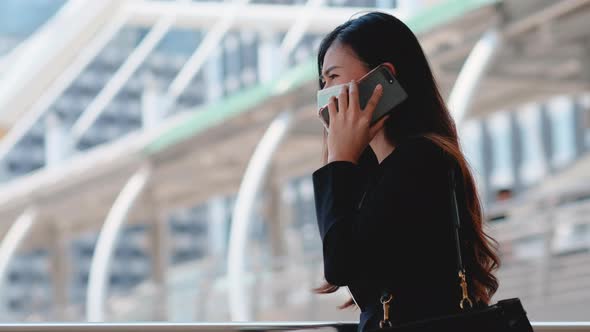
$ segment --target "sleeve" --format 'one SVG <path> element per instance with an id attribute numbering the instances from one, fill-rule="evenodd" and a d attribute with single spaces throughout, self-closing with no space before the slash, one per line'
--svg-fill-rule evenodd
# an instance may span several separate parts
<path id="1" fill-rule="evenodd" d="M 382 178 L 373 189 L 368 213 L 363 213 L 362 218 L 357 207 L 363 193 L 362 174 L 357 165 L 349 162 L 332 162 L 314 172 L 313 176 L 316 211 L 322 243 L 324 263 L 324 276 L 329 283 L 337 286 L 349 285 L 356 281 L 388 282 L 390 284 L 400 284 L 393 281 L 404 277 L 399 271 L 413 268 L 422 259 L 427 259 L 428 255 L 424 242 L 430 240 L 424 228 L 430 226 L 424 224 L 441 202 L 445 201 L 444 192 L 446 178 L 441 151 L 431 143 L 417 140 L 399 145 L 392 160 L 387 160 Z"/>
<path id="2" fill-rule="evenodd" d="M 357 259 L 353 258 L 356 253 L 354 249 L 356 240 L 354 233 L 359 225 L 359 213 L 357 207 L 363 193 L 362 171 L 358 165 L 348 161 L 334 161 L 322 167 L 312 174 L 313 179 L 316 211 L 319 231 L 322 241 L 324 264 L 324 275 L 329 284 L 342 286 L 347 284 L 348 280 L 353 274 Z"/>

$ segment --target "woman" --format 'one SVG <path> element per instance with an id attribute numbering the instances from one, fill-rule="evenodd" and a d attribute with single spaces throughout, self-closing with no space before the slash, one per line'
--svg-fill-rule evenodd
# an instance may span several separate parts
<path id="1" fill-rule="evenodd" d="M 462 224 L 460 237 L 463 261 L 467 274 L 468 294 L 475 305 L 486 306 L 499 286 L 493 272 L 499 265 L 494 241 L 482 231 L 482 210 L 472 174 L 460 149 L 455 126 L 439 92 L 425 56 L 415 36 L 406 25 L 394 17 L 385 13 L 371 12 L 342 24 L 324 38 L 320 46 L 318 61 L 321 89 L 345 83 L 350 83 L 328 106 L 330 117 L 329 133 L 324 132 L 325 142 L 324 165 L 313 173 L 317 218 L 323 246 L 325 284 L 315 291 L 319 293 L 333 293 L 341 286 L 347 286 L 353 298 L 340 308 L 356 305 L 361 309 L 359 331 L 377 328 L 384 312 L 380 299 L 384 289 L 391 291 L 390 322 L 397 324 L 457 312 L 462 294 L 457 274 L 456 251 L 451 214 L 449 175 L 451 168 L 455 169 L 459 212 Z M 381 89 L 377 88 L 365 109 L 360 111 L 356 81 L 381 63 L 388 66 L 408 94 L 408 98 L 388 115 L 372 126 L 368 123 L 372 112 L 380 97 Z"/>

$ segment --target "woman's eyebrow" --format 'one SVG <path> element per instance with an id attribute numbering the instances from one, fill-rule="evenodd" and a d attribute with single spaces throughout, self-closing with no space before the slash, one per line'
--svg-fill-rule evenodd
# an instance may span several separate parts
<path id="1" fill-rule="evenodd" d="M 342 66 L 335 65 L 333 66 L 332 66 L 325 70 L 323 76 L 328 76 L 326 75 L 330 74 L 328 73 L 334 69 L 339 68 Z"/>

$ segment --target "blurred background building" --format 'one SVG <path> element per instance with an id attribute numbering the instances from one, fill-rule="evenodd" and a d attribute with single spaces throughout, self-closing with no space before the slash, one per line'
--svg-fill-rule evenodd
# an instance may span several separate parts
<path id="1" fill-rule="evenodd" d="M 322 126 L 315 117 L 315 92 L 317 88 L 317 50 L 322 37 L 337 25 L 367 9 L 389 12 L 404 20 L 419 37 L 459 128 L 463 149 L 476 174 L 491 234 L 500 242 L 504 264 L 499 272 L 500 290 L 495 298 L 519 296 L 535 320 L 585 319 L 590 313 L 590 23 L 590 1 L 484 0 L 413 1 L 377 0 L 166 1 L 162 0 L 4 0 L 0 2 L 0 237 L 0 320 L 5 321 L 103 321 L 356 320 L 359 312 L 335 308 L 348 298 L 344 289 L 330 296 L 316 296 L 311 290 L 322 283 L 321 243 L 317 231 L 310 174 L 321 165 Z"/>

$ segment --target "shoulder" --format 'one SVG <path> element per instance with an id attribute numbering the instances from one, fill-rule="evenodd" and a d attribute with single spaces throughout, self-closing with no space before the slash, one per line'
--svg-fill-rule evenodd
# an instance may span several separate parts
<path id="1" fill-rule="evenodd" d="M 446 152 L 439 145 L 428 138 L 421 136 L 406 139 L 397 145 L 392 153 L 392 164 L 411 167 L 426 168 L 439 167 L 448 163 L 448 158 Z"/>
<path id="2" fill-rule="evenodd" d="M 411 149 L 418 149 L 422 152 L 438 153 L 442 153 L 442 148 L 432 140 L 424 136 L 416 136 L 414 137 L 407 138 L 398 144 L 398 148 L 405 151 Z"/>
<path id="3" fill-rule="evenodd" d="M 443 149 L 436 143 L 425 137 L 418 137 L 405 140 L 396 146 L 390 157 L 383 166 L 383 183 L 387 185 L 395 184 L 397 186 L 406 188 L 414 188 L 411 190 L 423 191 L 425 187 L 432 189 L 446 186 L 447 181 L 452 164 Z"/>

